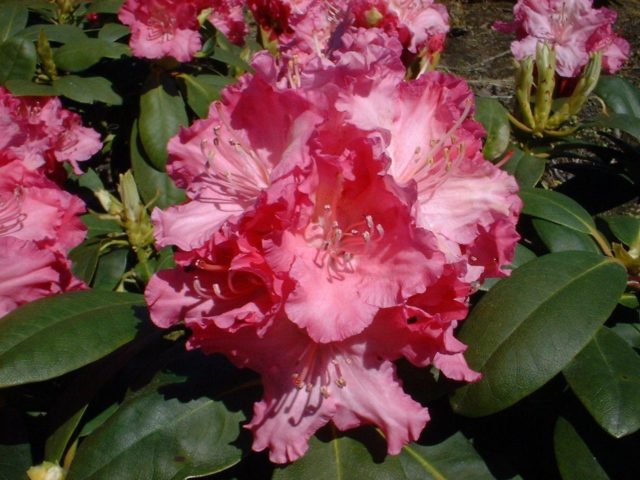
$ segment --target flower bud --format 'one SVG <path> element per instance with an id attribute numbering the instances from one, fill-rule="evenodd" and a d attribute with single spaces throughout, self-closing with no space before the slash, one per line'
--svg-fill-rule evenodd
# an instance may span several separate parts
<path id="1" fill-rule="evenodd" d="M 541 135 L 544 130 L 551 111 L 553 100 L 553 93 L 555 86 L 555 72 L 556 62 L 555 51 L 545 42 L 539 42 L 536 49 L 537 85 L 534 112 L 534 119 L 535 123 L 534 132 Z"/>
<path id="2" fill-rule="evenodd" d="M 37 466 L 30 467 L 27 472 L 27 476 L 28 476 L 30 480 L 64 480 L 66 477 L 66 472 L 63 468 L 58 465 L 51 462 L 46 461 L 41 464 Z"/>

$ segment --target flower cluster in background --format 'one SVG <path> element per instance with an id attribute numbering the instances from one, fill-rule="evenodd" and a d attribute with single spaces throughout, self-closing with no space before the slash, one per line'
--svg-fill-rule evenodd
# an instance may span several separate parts
<path id="1" fill-rule="evenodd" d="M 511 46 L 511 51 L 517 60 L 535 56 L 537 43 L 546 42 L 555 50 L 557 59 L 556 70 L 561 77 L 578 77 L 588 62 L 590 55 L 598 51 L 602 52 L 602 62 L 603 70 L 609 73 L 616 73 L 629 55 L 630 47 L 628 42 L 616 34 L 612 28 L 618 14 L 607 8 L 592 8 L 592 0 L 519 0 L 514 7 L 514 22 L 496 22 L 493 27 L 504 33 L 516 33 L 516 39 Z"/>
<path id="2" fill-rule="evenodd" d="M 0 262 L 4 266 L 0 273 L 0 316 L 27 302 L 53 294 L 83 288 L 83 283 L 72 276 L 67 252 L 84 240 L 86 230 L 78 216 L 85 211 L 84 201 L 60 188 L 60 181 L 66 176 L 61 162 L 69 162 L 75 172 L 81 173 L 77 162 L 88 159 L 102 147 L 98 133 L 82 125 L 80 116 L 62 107 L 59 98 L 15 97 L 0 87 L 0 120 L 3 134 L 0 140 Z"/>
<path id="3" fill-rule="evenodd" d="M 405 81 L 404 50 L 416 51 L 430 44 L 429 28 L 414 24 L 424 17 L 438 39 L 447 28 L 446 13 L 428 3 L 423 17 L 410 15 L 399 2 L 377 2 L 366 7 L 395 28 L 361 27 L 356 21 L 343 22 L 325 13 L 317 18 L 331 19 L 311 50 L 307 31 L 296 22 L 295 7 L 279 5 L 271 14 L 280 21 L 272 31 L 288 38 L 279 42 L 285 54 L 278 59 L 263 51 L 253 58 L 254 72 L 223 91 L 222 100 L 212 104 L 207 117 L 182 130 L 169 143 L 168 173 L 190 198 L 186 203 L 152 212 L 157 246 L 175 246 L 177 268 L 159 272 L 151 279 L 145 294 L 154 323 L 164 328 L 183 322 L 192 332 L 187 346 L 224 354 L 236 364 L 261 373 L 265 397 L 254 406 L 254 417 L 247 427 L 254 432 L 254 450 L 269 450 L 272 462 L 291 462 L 305 453 L 311 434 L 330 421 L 341 431 L 371 423 L 384 431 L 389 453 L 397 454 L 405 443 L 416 440 L 430 417 L 426 409 L 403 391 L 392 362 L 402 357 L 419 367 L 434 365 L 450 378 L 474 382 L 480 375 L 468 368 L 463 356 L 466 346 L 454 338 L 454 329 L 467 313 L 468 297 L 487 276 L 506 276 L 505 266 L 511 261 L 518 236 L 514 229 L 521 206 L 514 178 L 483 159 L 481 152 L 484 129 L 473 118 L 474 94 L 460 77 L 430 71 L 413 80 Z M 312 15 L 300 20 L 300 24 L 315 21 Z"/>

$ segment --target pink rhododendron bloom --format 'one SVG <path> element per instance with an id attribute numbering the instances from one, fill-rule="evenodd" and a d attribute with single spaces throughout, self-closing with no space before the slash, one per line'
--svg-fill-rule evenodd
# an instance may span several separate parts
<path id="1" fill-rule="evenodd" d="M 464 81 L 448 74 L 431 72 L 412 82 L 376 80 L 371 87 L 371 80 L 362 78 L 340 93 L 336 107 L 348 114 L 349 121 L 366 130 L 380 130 L 388 140 L 387 151 L 391 159 L 389 172 L 401 186 L 416 182 L 418 194 L 416 224 L 434 233 L 440 242 L 440 248 L 452 262 L 463 254 L 469 261 L 467 280 L 474 281 L 487 277 L 504 275 L 501 269 L 513 255 L 517 238 L 515 226 L 521 206 L 516 182 L 511 176 L 484 160 L 481 154 L 483 127 L 471 119 L 473 108 L 473 94 Z M 476 243 L 482 244 L 481 252 L 492 251 L 491 256 L 477 251 Z M 359 87 L 360 83 L 368 85 L 366 89 Z"/>
<path id="2" fill-rule="evenodd" d="M 0 86 L 0 127 L 3 132 L 0 142 L 0 165 L 18 159 L 28 168 L 32 170 L 40 169 L 49 173 L 53 173 L 61 162 L 69 161 L 77 175 L 82 173 L 78 163 L 89 159 L 101 149 L 100 135 L 94 130 L 83 126 L 79 115 L 64 108 L 57 97 L 15 97 Z"/>
<path id="3" fill-rule="evenodd" d="M 68 250 L 78 245 L 85 237 L 86 229 L 77 216 L 85 210 L 84 204 L 80 199 L 62 190 L 40 172 L 30 170 L 18 159 L 0 167 L 0 316 L 27 302 L 53 294 L 84 288 L 84 284 L 73 277 L 70 270 L 70 264 L 66 257 Z"/>
<path id="4" fill-rule="evenodd" d="M 0 318 L 16 308 L 28 302 L 59 293 L 84 288 L 84 284 L 73 277 L 70 271 L 69 261 L 59 252 L 46 248 L 41 248 L 34 242 L 0 234 Z"/>
<path id="5" fill-rule="evenodd" d="M 473 97 L 465 82 L 447 74 L 427 73 L 417 80 L 404 81 L 400 41 L 377 29 L 345 30 L 330 52 L 310 59 L 303 69 L 284 68 L 263 53 L 254 59 L 255 72 L 223 92 L 222 101 L 212 106 L 207 119 L 197 121 L 170 140 L 168 171 L 178 185 L 188 190 L 188 202 L 152 214 L 159 246 L 175 245 L 177 268 L 155 274 L 145 292 L 153 322 L 164 328 L 183 322 L 192 333 L 187 347 L 225 354 L 237 365 L 261 373 L 265 397 L 254 405 L 254 417 L 247 426 L 254 434 L 254 450 L 268 449 L 272 462 L 291 462 L 306 452 L 310 436 L 330 421 L 341 431 L 370 423 L 384 431 L 390 454 L 398 453 L 404 444 L 417 439 L 429 418 L 427 410 L 403 391 L 392 362 L 403 357 L 418 367 L 437 366 L 445 376 L 462 381 L 476 381 L 480 375 L 468 367 L 462 354 L 467 347 L 455 338 L 454 331 L 467 312 L 469 296 L 484 277 L 505 275 L 501 268 L 511 261 L 516 240 L 515 223 L 521 206 L 514 179 L 481 157 L 483 128 L 473 120 Z"/>
<path id="6" fill-rule="evenodd" d="M 221 102 L 212 103 L 208 118 L 196 121 L 191 127 L 182 129 L 168 144 L 169 157 L 167 170 L 178 186 L 186 188 L 190 202 L 161 211 L 156 209 L 152 215 L 157 243 L 161 245 L 173 244 L 187 250 L 200 246 L 228 219 L 243 212 L 254 204 L 261 191 L 268 187 L 272 180 L 288 173 L 291 169 L 300 168 L 306 155 L 305 143 L 316 122 L 316 116 L 309 108 L 308 102 L 291 91 L 277 91 L 258 76 L 244 78 L 239 85 L 226 89 Z"/>
<path id="7" fill-rule="evenodd" d="M 118 17 L 121 22 L 131 27 L 131 36 L 130 45 L 135 56 L 144 58 L 155 59 L 170 56 L 181 62 L 186 62 L 192 59 L 194 55 L 201 47 L 201 39 L 198 31 L 200 27 L 197 17 L 203 7 L 203 0 L 184 1 L 180 0 L 127 0 L 120 9 Z"/>
<path id="8" fill-rule="evenodd" d="M 447 8 L 430 0 L 355 0 L 347 2 L 320 0 L 251 0 L 247 3 L 258 23 L 273 38 L 278 40 L 280 50 L 287 59 L 294 59 L 299 65 L 304 65 L 315 56 L 327 56 L 338 46 L 341 35 L 356 28 L 367 28 L 380 29 L 393 38 L 398 39 L 407 52 L 431 57 L 442 50 L 446 34 L 449 30 Z"/>
<path id="9" fill-rule="evenodd" d="M 590 53 L 601 51 L 603 55 L 603 69 L 609 73 L 615 73 L 628 57 L 630 49 L 628 42 L 615 34 L 612 28 L 617 16 L 615 12 L 606 8 L 593 9 L 591 0 L 519 0 L 514 9 L 514 23 L 496 22 L 494 28 L 506 33 L 515 33 L 517 40 L 512 42 L 511 49 L 517 60 L 536 55 L 536 45 L 539 41 L 548 42 L 556 52 L 556 72 L 563 77 L 577 77 L 589 60 Z"/>
<path id="10" fill-rule="evenodd" d="M 245 0 L 206 0 L 205 5 L 211 9 L 211 13 L 207 19 L 233 43 L 239 45 L 244 44 L 244 40 L 248 30 L 244 17 L 244 13 L 243 8 L 246 2 Z"/>

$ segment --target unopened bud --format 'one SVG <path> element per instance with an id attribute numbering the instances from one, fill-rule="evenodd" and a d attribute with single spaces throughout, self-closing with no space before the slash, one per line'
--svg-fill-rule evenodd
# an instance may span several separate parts
<path id="1" fill-rule="evenodd" d="M 556 63 L 555 50 L 549 46 L 546 42 L 538 42 L 536 49 L 537 87 L 535 100 L 534 117 L 535 125 L 534 132 L 541 134 L 546 127 L 547 121 L 551 112 L 553 100 L 553 94 L 555 86 L 555 71 Z"/>
<path id="2" fill-rule="evenodd" d="M 58 465 L 51 462 L 45 462 L 37 466 L 34 466 L 28 469 L 27 474 L 30 480 L 64 480 L 66 477 L 66 472 L 63 468 Z"/>

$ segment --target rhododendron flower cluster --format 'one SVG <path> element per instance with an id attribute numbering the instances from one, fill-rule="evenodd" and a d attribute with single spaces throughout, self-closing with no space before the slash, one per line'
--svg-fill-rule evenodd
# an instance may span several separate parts
<path id="1" fill-rule="evenodd" d="M 244 0 L 127 0 L 122 6 L 118 15 L 120 21 L 131 28 L 130 45 L 134 54 L 139 57 L 154 59 L 172 57 L 181 62 L 186 62 L 192 59 L 201 46 L 199 15 L 204 11 L 209 13 L 208 20 L 234 43 L 242 44 L 247 30 L 243 15 Z"/>
<path id="2" fill-rule="evenodd" d="M 473 94 L 463 80 L 447 74 L 430 72 L 413 81 L 404 80 L 401 42 L 378 29 L 352 28 L 344 32 L 333 50 L 285 73 L 267 53 L 258 54 L 253 61 L 254 72 L 222 92 L 222 99 L 211 106 L 208 117 L 183 130 L 169 142 L 168 172 L 189 197 L 187 203 L 152 212 L 158 246 L 175 245 L 177 268 L 159 272 L 151 279 L 145 293 L 153 322 L 164 328 L 182 322 L 192 331 L 187 346 L 225 355 L 239 366 L 251 368 L 262 375 L 265 397 L 254 406 L 254 417 L 247 426 L 254 434 L 254 450 L 269 449 L 271 461 L 281 463 L 295 460 L 307 450 L 309 437 L 330 421 L 341 431 L 365 424 L 377 425 L 385 435 L 391 455 L 398 453 L 404 444 L 417 439 L 429 419 L 428 410 L 404 393 L 393 362 L 401 357 L 422 368 L 432 364 L 453 380 L 474 381 L 480 376 L 468 367 L 462 355 L 466 347 L 453 336 L 456 326 L 466 316 L 468 296 L 486 276 L 504 276 L 518 237 L 514 227 L 521 207 L 515 179 L 483 159 L 480 151 L 484 130 L 473 118 Z"/>
<path id="3" fill-rule="evenodd" d="M 431 59 L 442 51 L 446 34 L 450 28 L 447 10 L 443 5 L 434 4 L 433 0 L 354 0 L 347 2 L 339 2 L 331 0 L 307 0 L 301 1 L 279 0 L 249 0 L 248 5 L 259 25 L 274 38 L 278 40 L 279 48 L 284 55 L 301 63 L 317 55 L 324 55 L 333 49 L 346 29 L 355 27 L 381 29 L 391 37 L 398 39 L 409 57 L 421 56 Z"/>
<path id="4" fill-rule="evenodd" d="M 604 72 L 615 73 L 629 56 L 630 47 L 627 41 L 618 36 L 612 29 L 618 14 L 604 7 L 598 9 L 592 8 L 592 0 L 519 0 L 514 7 L 514 22 L 496 22 L 493 27 L 505 33 L 515 33 L 517 39 L 511 45 L 512 52 L 518 61 L 528 57 L 535 57 L 537 42 L 546 42 L 554 48 L 556 55 L 556 72 L 563 77 L 577 77 L 589 61 L 590 54 L 601 51 Z"/>
<path id="5" fill-rule="evenodd" d="M 86 231 L 78 216 L 85 211 L 85 205 L 80 199 L 64 191 L 53 179 L 60 178 L 59 172 L 60 162 L 69 161 L 75 170 L 81 173 L 77 163 L 88 159 L 101 148 L 98 133 L 82 125 L 78 115 L 63 108 L 57 98 L 17 97 L 0 88 L 0 102 L 3 136 L 0 142 L 0 267 L 0 316 L 27 302 L 56 293 L 83 288 L 84 284 L 72 276 L 67 252 L 83 241 Z"/>

